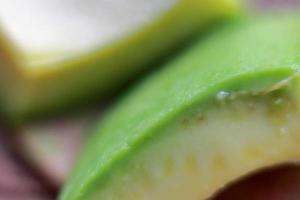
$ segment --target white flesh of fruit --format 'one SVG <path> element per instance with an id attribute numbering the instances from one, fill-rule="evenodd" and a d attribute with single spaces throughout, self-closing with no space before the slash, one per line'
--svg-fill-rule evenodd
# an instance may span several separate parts
<path id="1" fill-rule="evenodd" d="M 186 115 L 164 131 L 159 138 L 152 139 L 130 157 L 127 164 L 121 164 L 110 177 L 109 182 L 105 181 L 105 187 L 100 187 L 98 192 L 94 193 L 91 199 L 126 200 L 203 200 L 209 197 L 228 183 L 258 169 L 281 163 L 294 161 L 300 159 L 300 105 L 298 97 L 288 95 L 295 93 L 281 94 L 278 90 L 269 94 L 239 95 L 234 99 L 221 93 L 222 97 L 229 98 L 212 104 L 207 110 L 199 111 Z"/>
<path id="2" fill-rule="evenodd" d="M 20 52 L 25 58 L 28 67 L 40 66 L 73 57 L 79 54 L 90 52 L 105 45 L 110 42 L 139 29 L 142 25 L 150 22 L 165 11 L 169 9 L 179 1 L 177 0 L 153 0 L 149 1 L 139 0 L 42 0 L 31 0 L 27 1 L 17 0 L 0 0 L 0 23 L 1 31 L 5 33 L 21 51 Z"/>

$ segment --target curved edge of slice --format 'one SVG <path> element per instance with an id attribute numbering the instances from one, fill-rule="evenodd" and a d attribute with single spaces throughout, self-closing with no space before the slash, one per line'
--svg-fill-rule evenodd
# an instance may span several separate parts
<path id="1" fill-rule="evenodd" d="M 296 150 L 299 145 L 298 125 L 299 117 L 299 82 L 298 78 L 300 41 L 298 35 L 300 30 L 299 19 L 292 14 L 260 18 L 260 20 L 236 26 L 230 26 L 213 34 L 159 72 L 146 80 L 120 102 L 101 124 L 88 144 L 84 153 L 60 198 L 64 200 L 97 199 L 165 199 L 182 199 L 185 193 L 185 199 L 199 199 L 208 197 L 227 182 L 258 168 L 292 160 L 299 160 L 299 155 Z M 219 99 L 234 99 L 220 108 L 214 103 L 216 94 Z M 291 87 L 283 88 L 291 81 Z M 285 117 L 292 117 L 288 121 Z"/>
<path id="2" fill-rule="evenodd" d="M 135 147 L 128 144 L 127 152 L 108 168 L 103 170 L 107 173 L 97 180 L 91 171 L 86 174 L 91 182 L 87 182 L 83 191 L 75 195 L 70 194 L 66 197 L 62 196 L 61 199 L 122 199 L 127 200 L 139 199 L 175 200 L 188 199 L 195 200 L 208 198 L 225 185 L 256 170 L 281 163 L 292 162 L 300 160 L 299 146 L 300 142 L 299 126 L 300 116 L 300 80 L 298 76 L 294 79 L 288 78 L 267 87 L 260 91 L 247 92 L 243 90 L 236 91 L 224 90 L 217 93 L 210 101 L 207 106 L 192 109 L 187 111 L 154 136 L 148 138 Z"/>

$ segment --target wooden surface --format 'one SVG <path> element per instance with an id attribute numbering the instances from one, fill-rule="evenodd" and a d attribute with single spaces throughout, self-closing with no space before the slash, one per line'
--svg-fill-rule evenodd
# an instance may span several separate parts
<path id="1" fill-rule="evenodd" d="M 54 199 L 54 195 L 52 190 L 44 180 L 43 180 L 33 171 L 25 164 L 20 160 L 17 157 L 11 149 L 7 138 L 4 134 L 3 129 L 0 129 L 0 200 L 49 200 Z"/>
<path id="2" fill-rule="evenodd" d="M 234 183 L 224 190 L 217 195 L 213 200 L 300 200 L 300 165 L 291 165 L 289 166 L 283 166 L 276 168 L 263 171 L 260 172 Z"/>

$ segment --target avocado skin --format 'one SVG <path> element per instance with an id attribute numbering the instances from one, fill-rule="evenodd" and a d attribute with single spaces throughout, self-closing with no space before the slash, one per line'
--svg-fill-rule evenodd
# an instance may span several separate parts
<path id="1" fill-rule="evenodd" d="M 237 20 L 229 23 L 205 38 L 200 40 L 191 48 L 168 64 L 162 69 L 150 76 L 125 96 L 97 127 L 89 141 L 68 183 L 60 196 L 60 200 L 74 200 L 85 199 L 104 184 L 111 173 L 125 162 L 151 138 L 159 138 L 162 129 L 190 110 L 208 106 L 210 101 L 218 91 L 238 91 L 243 90 L 255 92 L 263 90 L 278 82 L 296 74 L 300 67 L 300 40 L 299 36 L 300 28 L 300 14 L 285 14 L 281 13 L 249 19 Z"/>

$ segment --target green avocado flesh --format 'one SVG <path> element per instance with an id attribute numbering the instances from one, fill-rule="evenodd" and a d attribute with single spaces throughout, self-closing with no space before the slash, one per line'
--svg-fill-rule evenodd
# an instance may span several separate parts
<path id="1" fill-rule="evenodd" d="M 164 1 L 156 0 L 150 1 L 128 0 L 120 2 L 97 0 L 90 0 L 82 2 L 71 0 L 49 0 L 41 2 L 34 0 L 30 0 L 24 8 L 14 1 L 6 1 L 0 2 L 0 18 L 1 22 L 0 37 L 0 111 L 13 120 L 19 121 L 76 106 L 80 102 L 110 94 L 124 83 L 132 78 L 152 63 L 162 58 L 185 41 L 215 22 L 227 17 L 236 12 L 237 5 L 234 0 L 168 0 Z"/>
<path id="2" fill-rule="evenodd" d="M 255 170 L 279 163 L 300 160 L 300 130 L 300 107 L 299 91 L 300 81 L 298 73 L 300 66 L 300 16 L 296 14 L 285 14 L 281 13 L 252 19 L 238 21 L 228 24 L 205 38 L 185 53 L 151 76 L 130 92 L 106 117 L 95 130 L 60 197 L 61 200 L 101 199 L 114 200 L 178 200 L 186 199 L 193 200 L 206 199 L 219 189 L 231 181 Z"/>

